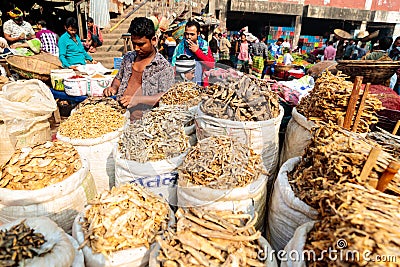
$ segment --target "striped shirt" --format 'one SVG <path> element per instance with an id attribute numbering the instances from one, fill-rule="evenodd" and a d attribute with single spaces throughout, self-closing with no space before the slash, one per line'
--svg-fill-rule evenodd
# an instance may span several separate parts
<path id="1" fill-rule="evenodd" d="M 58 52 L 57 39 L 57 35 L 53 32 L 45 28 L 41 28 L 43 29 L 36 33 L 36 38 L 38 38 L 41 42 L 42 43 L 41 50 L 52 54 L 56 56 L 58 56 L 59 50 Z"/>

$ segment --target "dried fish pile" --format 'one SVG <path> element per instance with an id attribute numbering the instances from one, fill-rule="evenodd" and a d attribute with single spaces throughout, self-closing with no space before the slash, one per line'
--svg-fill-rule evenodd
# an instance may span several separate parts
<path id="1" fill-rule="evenodd" d="M 223 119 L 238 121 L 263 121 L 278 117 L 280 111 L 279 106 L 278 98 L 277 94 L 273 92 L 266 86 L 263 87 L 256 84 L 257 83 L 247 76 L 244 76 L 238 80 L 229 79 L 224 83 L 217 83 L 209 87 L 205 92 L 202 103 L 200 106 L 201 110 L 207 115 Z"/>
<path id="2" fill-rule="evenodd" d="M 176 214 L 177 221 L 176 228 L 170 228 L 164 233 L 163 238 L 159 236 L 156 238 L 161 248 L 160 252 L 157 258 L 162 264 L 160 266 L 265 266 L 265 263 L 259 261 L 257 257 L 264 248 L 260 246 L 257 240 L 261 237 L 261 233 L 255 230 L 254 226 L 256 219 L 247 214 L 235 214 L 229 211 L 204 211 L 199 209 L 193 208 L 186 210 L 179 208 Z"/>
<path id="3" fill-rule="evenodd" d="M 144 246 L 148 248 L 155 240 L 155 236 L 162 230 L 166 230 L 169 217 L 169 207 L 167 203 L 163 201 L 158 197 L 136 185 L 130 184 L 126 184 L 119 187 L 114 187 L 109 191 L 104 191 L 88 204 L 92 205 L 86 210 L 82 224 L 82 228 L 85 236 L 85 243 L 96 253 L 101 253 L 105 255 L 109 255 L 114 252 L 131 248 L 136 248 Z"/>
<path id="4" fill-rule="evenodd" d="M 19 149 L 16 151 L 8 162 L 2 166 L 0 173 L 0 188 L 6 188 L 14 190 L 34 190 L 43 188 L 60 182 L 79 170 L 82 166 L 80 158 L 78 153 L 72 145 L 61 141 L 57 141 L 55 142 L 49 142 L 31 147 L 27 147 Z"/>
<path id="5" fill-rule="evenodd" d="M 192 82 L 179 82 L 181 83 L 176 83 L 160 98 L 160 103 L 167 105 L 184 105 L 190 107 L 198 105 L 201 100 L 200 94 L 202 87 Z"/>
<path id="6" fill-rule="evenodd" d="M 296 167 L 292 173 L 289 173 L 288 178 L 295 195 L 310 206 L 320 211 L 322 215 L 326 212 L 325 196 L 330 192 L 335 190 L 336 185 L 348 182 L 358 184 L 377 184 L 377 182 L 388 165 L 395 159 L 385 152 L 381 152 L 376 163 L 365 182 L 361 180 L 360 175 L 371 150 L 377 144 L 365 139 L 358 135 L 342 130 L 338 126 L 332 125 L 328 126 L 322 126 L 316 129 L 310 144 L 306 149 L 301 162 Z M 388 189 L 400 195 L 400 184 L 399 175 L 397 174 L 389 185 Z"/>
<path id="7" fill-rule="evenodd" d="M 337 197 L 342 203 L 336 210 L 334 215 L 326 217 L 315 224 L 313 229 L 309 232 L 304 250 L 312 250 L 316 253 L 318 261 L 307 262 L 309 266 L 371 266 L 374 264 L 381 264 L 387 266 L 397 266 L 396 262 L 400 257 L 400 224 L 398 224 L 400 217 L 400 213 L 399 198 L 381 193 L 371 188 L 365 188 L 360 185 L 349 184 L 337 189 Z M 335 249 L 339 251 L 332 256 L 347 255 L 351 256 L 336 257 L 336 261 L 329 258 L 327 253 L 321 257 L 322 250 L 328 251 L 328 248 Z M 388 256 L 392 256 L 392 262 L 367 262 L 363 255 L 373 260 Z M 362 254 L 367 251 L 371 254 Z M 347 251 L 354 254 L 346 254 Z M 341 249 L 343 253 L 340 254 Z"/>
<path id="8" fill-rule="evenodd" d="M 353 87 L 353 83 L 345 81 L 346 76 L 339 72 L 336 76 L 327 71 L 322 74 L 320 78 L 318 78 L 312 91 L 300 101 L 299 105 L 296 107 L 297 111 L 310 120 L 315 121 L 322 121 L 327 123 L 331 122 L 338 124 L 339 120 L 345 117 L 348 104 Z M 382 104 L 380 100 L 370 93 L 365 102 L 365 106 L 356 132 L 370 132 L 369 125 L 379 122 L 375 112 L 382 109 Z"/>
<path id="9" fill-rule="evenodd" d="M 238 141 L 227 136 L 220 136 L 203 139 L 198 144 L 189 151 L 183 163 L 179 169 L 179 186 L 204 185 L 211 188 L 222 189 L 228 189 L 238 187 L 243 187 L 258 179 L 260 175 L 266 172 L 263 166 L 261 156 L 255 153 L 252 149 Z"/>
<path id="10" fill-rule="evenodd" d="M 187 108 L 178 106 L 163 106 L 158 108 L 155 108 L 144 114 L 142 119 L 131 124 L 125 130 L 119 142 L 119 150 L 122 154 L 122 158 L 139 162 L 157 161 L 175 157 L 185 152 L 189 146 L 189 140 L 184 130 L 184 125 L 193 118 L 188 111 Z"/>
<path id="11" fill-rule="evenodd" d="M 6 267 L 23 266 L 23 260 L 32 258 L 37 256 L 40 248 L 46 241 L 43 235 L 39 233 L 34 233 L 34 230 L 29 227 L 22 221 L 21 223 L 12 227 L 8 230 L 0 230 L 0 266 Z"/>
<path id="12" fill-rule="evenodd" d="M 59 129 L 59 133 L 63 136 L 75 139 L 81 139 L 96 138 L 108 133 L 113 132 L 120 128 L 124 125 L 125 119 L 124 115 L 110 106 L 104 103 L 99 103 L 94 105 L 86 105 L 78 109 L 65 121 L 60 124 Z"/>
<path id="13" fill-rule="evenodd" d="M 119 104 L 119 102 L 109 97 L 89 97 L 77 105 L 76 109 L 79 109 L 85 106 L 90 105 L 96 105 L 100 103 L 106 104 L 107 105 L 118 111 L 123 114 L 126 112 L 126 108 L 125 108 Z"/>
<path id="14" fill-rule="evenodd" d="M 371 140 L 381 145 L 383 150 L 390 154 L 398 160 L 400 160 L 400 139 L 390 135 L 383 132 L 372 132 L 367 135 L 367 139 Z"/>

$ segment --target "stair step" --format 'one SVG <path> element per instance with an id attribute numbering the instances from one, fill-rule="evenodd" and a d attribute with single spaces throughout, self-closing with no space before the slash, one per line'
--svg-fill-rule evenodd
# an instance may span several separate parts
<path id="1" fill-rule="evenodd" d="M 93 54 L 105 54 L 111 56 L 121 56 L 121 55 L 123 51 L 123 46 L 111 46 L 109 47 L 100 47 L 96 48 L 97 52 Z"/>
<path id="2" fill-rule="evenodd" d="M 103 42 L 103 47 L 108 46 L 116 45 L 123 46 L 124 44 L 124 40 L 120 38 L 116 39 L 113 39 L 105 38 Z"/>

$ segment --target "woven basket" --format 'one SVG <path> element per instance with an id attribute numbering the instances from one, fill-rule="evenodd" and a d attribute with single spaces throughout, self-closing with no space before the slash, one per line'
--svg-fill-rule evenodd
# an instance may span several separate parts
<path id="1" fill-rule="evenodd" d="M 53 63 L 47 62 L 37 58 L 22 56 L 11 55 L 6 58 L 7 63 L 10 65 L 12 69 L 22 77 L 28 79 L 38 79 L 46 82 L 50 80 L 50 76 L 51 70 L 60 69 L 60 67 Z"/>
<path id="2" fill-rule="evenodd" d="M 291 65 L 276 65 L 275 67 L 275 71 L 278 72 L 288 71 L 294 67 Z"/>
<path id="3" fill-rule="evenodd" d="M 353 79 L 357 76 L 363 76 L 363 83 L 369 82 L 372 84 L 382 84 L 390 78 L 400 67 L 400 61 L 389 61 L 355 60 L 343 60 L 338 62 L 337 69 L 348 75 Z"/>

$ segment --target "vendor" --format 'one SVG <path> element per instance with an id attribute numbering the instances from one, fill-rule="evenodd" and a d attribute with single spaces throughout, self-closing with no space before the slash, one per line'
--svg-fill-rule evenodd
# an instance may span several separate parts
<path id="1" fill-rule="evenodd" d="M 123 106 L 128 108 L 131 114 L 131 120 L 136 120 L 141 118 L 143 111 L 152 107 L 158 102 L 160 98 L 174 83 L 174 70 L 167 60 L 156 50 L 157 40 L 153 23 L 150 19 L 143 17 L 136 17 L 131 23 L 128 31 L 131 35 L 131 40 L 133 45 L 134 51 L 126 53 L 123 59 L 119 72 L 113 80 L 111 86 L 104 89 L 104 95 L 107 96 L 117 95 L 117 98 Z"/>
<path id="2" fill-rule="evenodd" d="M 79 37 L 76 33 L 77 33 L 77 22 L 75 18 L 71 17 L 66 20 L 64 27 L 66 31 L 59 39 L 58 43 L 59 51 L 59 58 L 62 64 L 63 68 L 69 68 L 77 70 L 77 65 L 86 65 L 86 61 L 89 61 L 95 64 L 98 62 L 92 58 L 85 50 L 83 45 Z"/>
<path id="3" fill-rule="evenodd" d="M 8 12 L 10 19 L 4 23 L 3 28 L 4 36 L 11 48 L 24 47 L 30 47 L 26 44 L 26 40 L 29 40 L 35 38 L 35 33 L 30 23 L 23 20 L 23 12 L 19 8 L 15 8 Z"/>

